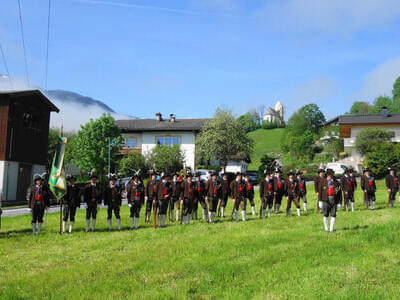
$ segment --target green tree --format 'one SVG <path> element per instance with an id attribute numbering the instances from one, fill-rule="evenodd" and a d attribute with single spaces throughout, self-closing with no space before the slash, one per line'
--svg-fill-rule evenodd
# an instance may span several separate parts
<path id="1" fill-rule="evenodd" d="M 184 159 L 184 153 L 180 149 L 179 145 L 174 145 L 170 146 L 164 145 L 157 145 L 147 156 L 147 163 L 150 168 L 159 172 L 164 172 L 169 174 L 177 172 L 183 169 Z"/>
<path id="2" fill-rule="evenodd" d="M 305 119 L 309 126 L 309 129 L 314 133 L 318 133 L 321 127 L 322 127 L 326 120 L 324 115 L 317 105 L 315 104 L 309 104 L 300 108 L 298 112 L 301 116 Z"/>
<path id="3" fill-rule="evenodd" d="M 392 94 L 393 96 L 393 100 L 400 101 L 400 77 L 398 77 L 395 82 L 393 86 Z"/>
<path id="4" fill-rule="evenodd" d="M 339 158 L 339 154 L 344 151 L 344 140 L 340 138 L 332 138 L 328 143 L 326 147 L 326 152 L 333 156 L 331 157 Z"/>
<path id="5" fill-rule="evenodd" d="M 366 102 L 360 101 L 356 101 L 358 102 L 354 102 L 350 110 L 349 114 L 368 114 L 370 110 L 371 109 L 369 104 Z"/>
<path id="6" fill-rule="evenodd" d="M 266 154 L 262 156 L 260 160 L 261 164 L 258 169 L 258 179 L 261 180 L 264 178 L 264 172 L 267 168 L 271 168 L 273 164 L 273 163 L 276 159 L 275 157 L 269 154 Z"/>
<path id="7" fill-rule="evenodd" d="M 214 118 L 206 122 L 205 126 L 197 137 L 196 142 L 197 155 L 204 160 L 211 160 L 218 159 L 222 164 L 224 171 L 228 160 L 229 162 L 230 157 L 240 155 L 240 156 L 249 157 L 253 149 L 254 141 L 246 135 L 246 131 L 241 122 L 235 119 L 231 111 L 227 110 L 217 109 Z"/>
<path id="8" fill-rule="evenodd" d="M 137 152 L 133 152 L 126 155 L 119 161 L 119 173 L 123 174 L 125 176 L 132 176 L 134 171 L 139 171 L 140 169 L 140 174 L 143 175 L 143 174 L 147 174 L 148 170 L 147 164 L 145 158 L 142 154 Z"/>
<path id="9" fill-rule="evenodd" d="M 366 154 L 364 164 L 369 167 L 374 175 L 379 178 L 383 177 L 387 174 L 387 170 L 389 166 L 393 166 L 398 164 L 399 160 L 398 152 L 398 145 L 388 142 L 384 142 L 373 145 L 369 152 Z"/>
<path id="10" fill-rule="evenodd" d="M 91 119 L 89 122 L 82 126 L 76 137 L 76 144 L 74 163 L 83 171 L 93 171 L 97 173 L 101 176 L 107 173 L 109 144 L 111 141 L 111 152 L 110 150 L 111 163 L 115 160 L 116 156 L 121 148 L 122 138 L 119 128 L 115 124 L 114 118 L 108 114 L 103 114 L 101 117 L 95 120 Z"/>
<path id="11" fill-rule="evenodd" d="M 246 132 L 246 133 L 251 132 L 261 127 L 258 119 L 258 115 L 254 113 L 249 112 L 239 117 L 237 120 L 242 125 Z"/>
<path id="12" fill-rule="evenodd" d="M 393 106 L 393 103 L 391 98 L 386 96 L 378 96 L 374 101 L 374 105 L 372 106 L 370 106 L 369 113 L 372 114 L 377 114 L 381 113 L 382 108 L 384 107 L 388 108 L 388 111 L 392 113 L 396 112 Z"/>
<path id="13" fill-rule="evenodd" d="M 369 128 L 362 131 L 357 135 L 356 140 L 355 147 L 358 152 L 362 155 L 364 156 L 378 145 L 385 142 L 390 141 L 390 140 L 392 136 L 388 131 L 382 129 L 376 128 Z"/>
<path id="14" fill-rule="evenodd" d="M 281 144 L 281 148 L 284 153 L 289 153 L 291 158 L 303 158 L 312 159 L 314 153 L 313 148 L 315 137 L 312 127 L 309 121 L 305 118 L 303 113 L 299 110 L 292 115 L 286 124 L 286 128 L 282 137 Z"/>

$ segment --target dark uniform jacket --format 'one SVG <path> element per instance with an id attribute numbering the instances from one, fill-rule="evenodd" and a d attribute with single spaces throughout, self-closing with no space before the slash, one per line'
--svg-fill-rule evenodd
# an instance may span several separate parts
<path id="1" fill-rule="evenodd" d="M 246 186 L 243 180 L 242 179 L 239 183 L 237 180 L 233 180 L 230 185 L 231 194 L 231 198 L 233 199 L 237 199 L 243 197 L 245 197 L 246 193 Z"/>
<path id="2" fill-rule="evenodd" d="M 245 180 L 246 190 L 246 197 L 249 199 L 254 198 L 254 187 L 250 179 L 246 182 Z"/>
<path id="3" fill-rule="evenodd" d="M 170 182 L 166 181 L 167 182 L 159 181 L 157 184 L 157 199 L 161 201 L 164 200 L 169 200 L 171 196 L 172 192 L 172 187 Z"/>
<path id="4" fill-rule="evenodd" d="M 102 194 L 100 186 L 97 183 L 94 187 L 92 184 L 87 184 L 84 189 L 83 196 L 84 194 L 84 202 L 87 203 L 88 206 L 96 206 L 102 202 Z"/>
<path id="5" fill-rule="evenodd" d="M 38 204 L 42 205 L 42 207 L 49 207 L 50 205 L 50 191 L 47 186 L 43 185 L 38 186 L 34 185 L 33 185 L 28 188 L 26 197 L 28 201 L 28 207 L 33 208 Z"/>
<path id="6" fill-rule="evenodd" d="M 274 182 L 272 178 L 267 182 L 266 178 L 260 182 L 259 192 L 260 194 L 260 198 L 271 196 L 273 195 L 274 191 Z"/>
<path id="7" fill-rule="evenodd" d="M 284 189 L 285 191 L 284 195 L 292 197 L 297 197 L 297 182 L 294 178 L 291 182 L 288 178 L 288 180 L 286 180 Z"/>
<path id="8" fill-rule="evenodd" d="M 215 197 L 219 197 L 221 193 L 221 189 L 222 187 L 221 183 L 217 180 L 214 181 L 210 179 L 210 180 L 207 181 L 206 188 L 206 192 L 208 197 L 210 198 Z"/>
<path id="9" fill-rule="evenodd" d="M 324 177 L 319 176 L 321 175 L 317 175 L 314 179 L 314 187 L 315 193 L 319 193 L 320 189 L 320 185 L 321 185 L 324 179 L 327 179 Z M 319 194 L 318 197 L 318 201 L 321 201 L 321 194 Z"/>
<path id="10" fill-rule="evenodd" d="M 221 183 L 222 187 L 221 186 L 222 195 L 225 196 L 230 195 L 230 184 L 228 179 L 222 179 Z"/>
<path id="11" fill-rule="evenodd" d="M 274 179 L 274 192 L 278 194 L 285 194 L 285 181 L 281 176 L 278 180 L 278 177 L 275 176 Z"/>
<path id="12" fill-rule="evenodd" d="M 157 196 L 157 182 L 159 182 L 155 179 L 156 180 L 148 180 L 146 184 L 145 192 L 145 196 L 150 198 L 150 199 L 158 197 Z"/>
<path id="13" fill-rule="evenodd" d="M 376 192 L 376 187 L 375 180 L 373 176 L 368 177 L 367 175 L 362 175 L 361 178 L 361 188 L 364 190 L 362 191 L 372 192 L 370 193 Z"/>
<path id="14" fill-rule="evenodd" d="M 201 181 L 197 181 L 194 183 L 195 187 L 195 196 L 197 199 L 201 199 L 202 198 L 206 195 L 206 191 L 205 184 L 204 182 L 200 180 Z"/>
<path id="15" fill-rule="evenodd" d="M 321 196 L 321 201 L 327 202 L 329 196 L 333 196 L 334 198 L 334 202 L 337 203 L 337 196 L 339 191 L 340 193 L 340 186 L 339 182 L 334 180 L 333 178 L 329 180 L 326 178 L 321 178 L 320 183 L 318 186 L 318 192 Z"/>
<path id="16" fill-rule="evenodd" d="M 186 198 L 193 199 L 195 194 L 195 187 L 193 182 L 189 182 L 185 180 L 181 185 L 181 198 Z"/>
<path id="17" fill-rule="evenodd" d="M 68 184 L 67 187 L 67 192 L 65 196 L 63 198 L 63 204 L 65 204 L 71 207 L 79 207 L 80 205 L 80 200 L 81 192 L 79 188 L 74 183 L 73 187 L 71 184 Z"/>
<path id="18" fill-rule="evenodd" d="M 299 177 L 301 178 L 296 178 L 297 186 L 298 189 L 297 194 L 300 196 L 306 195 L 307 193 L 307 189 L 306 182 L 303 178 Z"/>
<path id="19" fill-rule="evenodd" d="M 348 176 L 344 175 L 346 176 L 342 176 L 340 182 L 341 180 L 341 187 L 344 193 L 345 192 L 354 192 L 356 188 L 357 185 L 356 180 L 354 176 Z"/>
<path id="20" fill-rule="evenodd" d="M 132 204 L 135 201 L 139 201 L 143 202 L 144 191 L 144 187 L 142 183 L 138 181 L 137 184 L 135 181 L 131 181 L 131 182 L 127 190 L 127 196 L 128 202 Z"/>
<path id="21" fill-rule="evenodd" d="M 389 174 L 386 177 L 386 183 L 387 189 L 391 189 L 397 190 L 399 189 L 399 185 L 398 178 L 396 175 L 392 176 L 393 175 Z"/>
<path id="22" fill-rule="evenodd" d="M 108 185 L 105 190 L 104 199 L 104 204 L 110 206 L 121 206 L 122 202 L 121 190 L 120 190 L 119 186 L 115 185 L 116 186 L 112 187 L 109 185 Z"/>
<path id="23" fill-rule="evenodd" d="M 181 193 L 181 189 L 182 183 L 181 181 L 174 181 L 176 182 L 172 182 L 172 197 L 177 198 L 179 198 Z"/>

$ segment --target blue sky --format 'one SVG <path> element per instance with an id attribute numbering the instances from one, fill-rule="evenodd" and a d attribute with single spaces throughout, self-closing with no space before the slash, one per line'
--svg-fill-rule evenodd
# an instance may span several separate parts
<path id="1" fill-rule="evenodd" d="M 164 114 L 174 113 L 179 117 L 211 117 L 217 107 L 230 107 L 238 115 L 261 104 L 272 107 L 278 99 L 286 106 L 286 119 L 297 109 L 307 103 L 317 103 L 328 118 L 348 111 L 353 101 L 360 100 L 371 101 L 378 95 L 391 93 L 391 88 L 396 77 L 400 76 L 400 7 L 397 0 L 342 0 L 330 1 L 308 0 L 269 1 L 259 0 L 180 0 L 52 0 L 48 88 L 69 90 L 104 101 L 117 112 L 140 117 L 153 117 L 155 112 L 160 111 Z M 30 80 L 34 86 L 44 88 L 48 0 L 21 0 Z M 18 12 L 18 0 L 2 0 L 0 15 L 0 38 L 12 78 L 17 85 L 26 86 Z M 0 74 L 6 72 L 0 60 Z"/>

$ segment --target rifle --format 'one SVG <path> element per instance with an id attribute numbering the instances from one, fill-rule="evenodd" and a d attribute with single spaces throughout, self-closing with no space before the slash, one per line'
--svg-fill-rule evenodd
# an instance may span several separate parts
<path id="1" fill-rule="evenodd" d="M 155 204 L 153 201 L 153 226 L 155 230 L 157 227 L 157 204 L 158 206 L 157 200 Z"/>
<path id="2" fill-rule="evenodd" d="M 233 200 L 233 207 L 231 215 L 231 221 L 233 221 L 233 214 L 235 210 L 235 205 L 236 207 L 235 202 L 236 204 L 236 200 L 237 199 Z"/>
<path id="3" fill-rule="evenodd" d="M 221 202 L 221 197 L 218 202 L 217 209 L 217 216 L 220 217 L 221 216 L 220 212 L 221 204 L 222 200 Z"/>
<path id="4" fill-rule="evenodd" d="M 182 224 L 183 218 L 183 206 L 184 208 L 183 199 L 179 199 L 178 201 L 182 201 L 180 203 L 180 210 L 181 208 L 180 215 L 180 224 Z"/>
<path id="5" fill-rule="evenodd" d="M 388 207 L 390 207 L 391 193 L 391 191 L 388 191 Z"/>
<path id="6" fill-rule="evenodd" d="M 264 198 L 265 197 L 261 197 L 261 202 L 259 214 L 259 218 L 262 219 L 262 213 L 265 199 Z M 264 201 L 262 200 L 264 199 Z"/>

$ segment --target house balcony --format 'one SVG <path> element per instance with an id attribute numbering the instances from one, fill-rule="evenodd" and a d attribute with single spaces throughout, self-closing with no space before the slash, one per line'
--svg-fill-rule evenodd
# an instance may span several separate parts
<path id="1" fill-rule="evenodd" d="M 124 148 L 120 150 L 120 155 L 124 156 L 131 153 L 140 153 L 140 154 L 142 153 L 142 149 L 140 148 Z"/>

